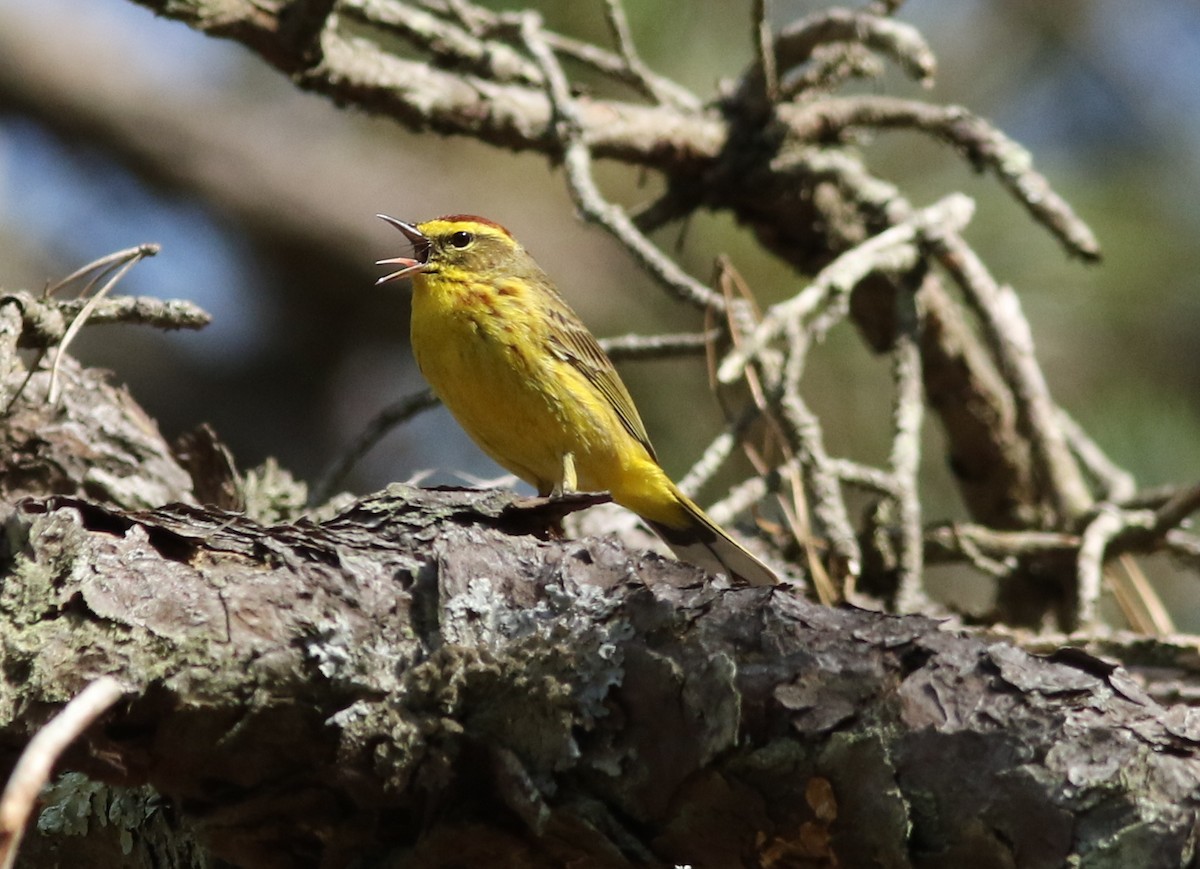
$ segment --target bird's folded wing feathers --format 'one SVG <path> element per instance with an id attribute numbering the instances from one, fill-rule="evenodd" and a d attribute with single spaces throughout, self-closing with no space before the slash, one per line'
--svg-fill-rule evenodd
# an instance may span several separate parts
<path id="1" fill-rule="evenodd" d="M 626 388 L 620 379 L 611 361 L 590 333 L 564 304 L 564 311 L 554 307 L 549 311 L 551 351 L 574 367 L 592 384 L 614 410 L 625 429 L 644 446 L 652 459 L 657 460 L 644 425 Z"/>

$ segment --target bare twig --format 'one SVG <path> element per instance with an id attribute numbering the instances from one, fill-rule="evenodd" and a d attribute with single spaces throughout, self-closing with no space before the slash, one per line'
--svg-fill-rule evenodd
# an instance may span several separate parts
<path id="1" fill-rule="evenodd" d="M 1019 299 L 1011 287 L 999 285 L 975 253 L 955 230 L 927 237 L 940 262 L 964 291 L 968 302 L 978 315 L 984 335 L 1004 377 L 1016 398 L 1019 425 L 1029 441 L 1041 481 L 1060 522 L 1081 514 L 1092 504 L 1093 499 L 1072 454 L 1060 423 L 1061 416 L 1051 398 L 1044 374 L 1037 362 L 1029 325 L 1022 313 Z"/>
<path id="2" fill-rule="evenodd" d="M 1121 572 L 1112 584 L 1114 596 L 1131 627 L 1141 633 L 1162 637 L 1178 633 L 1175 623 L 1135 557 L 1128 553 L 1121 553 L 1117 560 Z"/>
<path id="3" fill-rule="evenodd" d="M 817 460 L 825 453 L 819 430 L 809 429 L 806 434 L 810 441 L 802 451 L 795 423 L 795 408 L 806 410 L 800 396 L 800 382 L 804 369 L 809 339 L 797 321 L 791 321 L 786 329 L 788 350 L 782 374 L 780 400 L 770 410 L 768 418 L 779 434 L 787 461 L 782 471 L 789 483 L 792 494 L 791 503 L 779 498 L 792 528 L 793 535 L 802 546 L 809 565 L 812 582 L 820 601 L 828 606 L 839 603 L 849 595 L 860 572 L 861 554 L 858 549 L 847 544 L 846 527 L 837 523 L 849 521 L 841 487 L 824 466 L 817 467 L 816 462 L 806 470 L 815 514 L 822 520 L 832 519 L 836 522 L 826 530 L 833 542 L 831 563 L 828 570 L 820 558 L 814 541 L 802 468 L 805 454 Z M 789 412 L 778 406 L 782 401 L 790 405 L 793 426 L 781 418 Z"/>
<path id="4" fill-rule="evenodd" d="M 829 538 L 832 550 L 839 558 L 846 574 L 853 577 L 860 573 L 862 562 L 861 552 L 842 497 L 837 477 L 830 470 L 818 419 L 798 395 L 784 394 L 780 404 L 780 415 L 806 474 L 806 483 L 813 499 L 812 511 Z"/>
<path id="5" fill-rule="evenodd" d="M 90 311 L 85 323 L 93 325 L 119 323 L 150 325 L 162 329 L 199 329 L 211 323 L 211 316 L 193 303 L 185 300 L 164 300 L 148 297 L 91 298 L 56 301 L 45 296 L 39 298 L 27 292 L 17 291 L 0 295 L 0 304 L 17 347 L 39 349 L 39 353 L 22 383 L 9 395 L 0 395 L 0 406 L 5 413 L 21 395 L 31 376 L 40 366 L 49 348 L 64 341 L 68 333 L 67 320 L 82 324 L 84 311 Z M 76 278 L 88 272 L 90 266 L 75 273 Z M 89 282 L 88 288 L 93 287 L 98 278 Z"/>
<path id="6" fill-rule="evenodd" d="M 1194 568 L 1200 570 L 1200 536 L 1175 530 L 1167 533 L 1163 539 L 1164 544 L 1170 553 L 1177 558 L 1188 563 Z"/>
<path id="7" fill-rule="evenodd" d="M 1028 151 L 977 116 L 957 106 L 937 106 L 916 101 L 871 95 L 831 98 L 800 104 L 782 104 L 778 110 L 780 117 L 801 140 L 827 140 L 832 132 L 855 127 L 882 129 L 891 127 L 916 129 L 939 137 L 961 149 L 978 167 L 991 171 L 1039 223 L 1047 227 L 1061 242 L 1068 252 L 1087 260 L 1097 260 L 1100 255 L 1099 244 L 1090 229 L 1050 186 L 1045 177 L 1033 169 L 1032 158 Z"/>
<path id="8" fill-rule="evenodd" d="M 646 270 L 679 298 L 701 309 L 724 310 L 722 297 L 686 273 L 638 230 L 624 210 L 604 199 L 591 174 L 591 152 L 583 137 L 583 128 L 573 102 L 565 73 L 544 38 L 539 19 L 534 13 L 526 13 L 522 19 L 521 34 L 527 48 L 542 69 L 556 117 L 555 130 L 562 147 L 564 165 L 570 190 L 576 205 L 585 217 L 601 225 L 626 247 Z"/>
<path id="9" fill-rule="evenodd" d="M 211 316 L 198 306 L 188 300 L 164 300 L 151 297 L 122 296 L 97 302 L 93 299 L 76 299 L 57 301 L 37 298 L 26 292 L 11 292 L 0 295 L 0 304 L 12 303 L 23 319 L 19 346 L 43 348 L 61 342 L 66 332 L 66 321 L 76 319 L 90 302 L 92 311 L 86 321 L 90 325 L 117 324 L 147 325 L 163 329 L 199 329 L 211 323 Z"/>
<path id="10" fill-rule="evenodd" d="M 830 91 L 853 79 L 874 79 L 883 75 L 885 67 L 877 55 L 859 43 L 835 43 L 816 47 L 808 63 L 784 77 L 780 85 L 779 99 L 784 102 L 801 98 L 812 99 L 819 90 Z"/>
<path id="11" fill-rule="evenodd" d="M 313 65 L 311 36 L 305 28 L 288 27 L 275 6 L 248 4 L 227 8 L 196 2 L 139 1 L 162 14 L 247 42 L 286 73 L 297 76 L 306 87 L 389 116 L 411 127 L 472 136 L 502 147 L 559 153 L 561 141 L 548 130 L 553 112 L 542 85 L 479 79 L 417 60 L 405 60 L 337 25 L 337 20 L 350 14 L 342 3 L 320 34 L 321 63 Z M 664 105 L 642 106 L 602 99 L 588 100 L 578 107 L 593 154 L 664 169 L 676 179 L 692 181 L 726 153 L 735 134 L 731 117 L 705 111 L 693 94 L 686 112 Z M 803 142 L 792 136 L 780 153 L 798 150 L 804 141 L 826 141 L 829 132 L 851 125 L 942 129 L 945 137 L 974 157 L 981 154 L 1015 188 L 1020 188 L 1026 207 L 1054 212 L 1061 200 L 1044 184 L 1027 175 L 1029 155 L 997 146 L 987 135 L 979 136 L 960 110 L 946 110 L 941 117 L 924 117 L 922 112 L 937 114 L 938 107 L 913 108 L 901 100 L 891 109 L 876 96 L 865 102 L 851 97 L 851 111 L 835 100 L 822 100 L 799 120 Z M 539 37 L 551 52 L 592 63 L 607 74 L 620 75 L 628 66 L 621 56 L 543 30 Z M 492 13 L 462 1 L 426 0 L 420 5 L 443 14 L 450 23 L 470 19 L 479 31 L 513 32 L 515 16 Z M 379 0 L 347 0 L 372 9 Z M 1082 232 L 1074 247 L 1087 256 Z M 831 103 L 829 118 L 819 116 L 825 103 Z M 785 182 L 771 186 L 773 190 L 792 190 Z M 413 4 L 394 3 L 405 10 Z M 655 87 L 671 86 L 662 80 Z"/>
<path id="12" fill-rule="evenodd" d="M 594 45 L 559 34 L 544 31 L 547 43 L 558 53 L 571 58 L 599 72 L 630 84 L 627 67 L 624 58 L 606 51 Z M 701 108 L 702 102 L 695 94 L 667 78 L 655 75 L 643 67 L 640 75 L 644 77 L 660 101 L 688 112 L 695 112 Z"/>
<path id="13" fill-rule="evenodd" d="M 936 57 L 917 29 L 908 24 L 862 11 L 835 8 L 819 11 L 794 22 L 780 32 L 774 44 L 774 52 L 784 79 L 782 86 L 785 92 L 796 90 L 796 83 L 787 76 L 788 71 L 808 61 L 819 46 L 837 43 L 860 45 L 894 60 L 910 76 L 924 85 L 930 85 L 936 72 Z"/>
<path id="14" fill-rule="evenodd" d="M 898 562 L 899 582 L 896 598 L 896 607 L 900 613 L 918 612 L 929 604 L 922 588 L 923 563 L 922 512 L 918 486 L 918 476 L 920 461 L 920 440 L 924 409 L 920 354 L 915 335 L 918 328 L 915 301 L 911 294 L 898 294 L 902 331 L 898 334 L 893 355 L 893 375 L 897 387 L 893 410 L 894 438 L 889 462 L 898 492 L 897 515 L 901 529 L 901 543 Z"/>
<path id="15" fill-rule="evenodd" d="M 421 413 L 436 406 L 439 401 L 430 388 L 409 395 L 379 412 L 365 427 L 352 444 L 324 471 L 312 490 L 308 503 L 313 506 L 322 504 L 332 496 L 351 468 L 385 436 L 394 428 Z"/>
<path id="16" fill-rule="evenodd" d="M 745 432 L 759 415 L 758 407 L 750 406 L 718 436 L 709 444 L 700 457 L 678 482 L 678 487 L 684 492 L 692 496 L 711 479 L 733 452 Z"/>
<path id="17" fill-rule="evenodd" d="M 763 91 L 762 96 L 768 105 L 777 102 L 779 92 L 778 68 L 776 61 L 776 48 L 773 41 L 769 18 L 770 14 L 770 0 L 755 0 L 752 17 L 754 22 L 753 41 L 756 50 L 757 68 L 760 73 Z"/>
<path id="18" fill-rule="evenodd" d="M 518 83 L 541 87 L 545 84 L 541 70 L 503 42 L 487 38 L 490 34 L 506 35 L 519 30 L 519 17 L 509 13 L 499 13 L 462 0 L 425 0 L 420 5 L 436 14 L 431 15 L 409 6 L 372 0 L 348 0 L 339 6 L 339 13 L 395 33 L 420 50 L 426 51 L 444 67 L 460 69 L 498 83 Z M 615 53 L 574 38 L 543 29 L 542 36 L 552 50 L 632 88 L 658 102 L 687 111 L 699 110 L 700 101 L 694 94 L 672 81 L 652 72 L 637 55 L 623 10 L 616 0 L 605 0 L 608 20 L 619 50 Z"/>
<path id="19" fill-rule="evenodd" d="M 735 517 L 749 509 L 773 492 L 778 491 L 791 466 L 781 465 L 772 472 L 762 476 L 755 476 L 731 487 L 722 499 L 705 509 L 711 518 L 720 525 L 732 521 Z"/>
<path id="20" fill-rule="evenodd" d="M 722 336 L 722 330 L 714 329 L 707 332 L 653 335 L 641 335 L 633 334 L 599 339 L 600 346 L 613 360 L 648 360 L 704 353 L 709 344 Z"/>
<path id="21" fill-rule="evenodd" d="M 1102 585 L 1102 578 L 1105 556 L 1111 542 L 1123 531 L 1130 527 L 1145 528 L 1153 527 L 1153 515 L 1142 511 L 1132 512 L 1122 511 L 1110 505 L 1102 505 L 1098 512 L 1083 531 L 1077 558 L 1076 572 L 1077 576 L 1077 623 L 1085 629 L 1090 629 L 1098 623 L 1097 607 Z"/>
<path id="22" fill-rule="evenodd" d="M 805 319 L 830 310 L 838 312 L 822 316 L 818 328 L 825 330 L 844 314 L 850 293 L 867 275 L 877 272 L 901 274 L 911 271 L 918 264 L 919 254 L 916 242 L 925 234 L 944 227 L 962 228 L 969 221 L 973 211 L 973 202 L 962 194 L 952 194 L 934 205 L 915 213 L 907 220 L 866 240 L 837 258 L 822 270 L 810 284 L 794 296 L 769 308 L 754 333 L 740 346 L 729 353 L 718 370 L 718 381 L 727 384 L 740 378 L 747 362 L 783 332 L 788 321 Z"/>
<path id="23" fill-rule="evenodd" d="M 57 403 L 58 372 L 65 353 L 75 336 L 107 294 L 131 268 L 144 258 L 155 255 L 161 249 L 155 244 L 145 244 L 106 256 L 74 274 L 86 273 L 97 268 L 101 269 L 97 275 L 87 286 L 85 292 L 105 275 L 114 270 L 112 276 L 82 307 L 68 326 L 59 343 L 52 366 L 47 401 L 52 405 Z M 48 287 L 47 297 L 53 289 Z M 54 289 L 63 286 L 61 281 Z"/>
<path id="24" fill-rule="evenodd" d="M 10 776 L 0 801 L 0 869 L 12 869 L 27 821 L 33 810 L 39 791 L 48 780 L 55 763 L 64 750 L 100 716 L 115 704 L 124 695 L 124 689 L 117 680 L 109 676 L 103 676 L 91 683 L 73 699 L 33 737 L 21 755 Z"/>
<path id="25" fill-rule="evenodd" d="M 990 558 L 1002 559 L 1077 552 L 1084 545 L 1080 534 L 1028 530 L 1004 531 L 973 524 L 954 524 L 927 528 L 925 534 L 928 556 L 940 562 L 957 549 L 956 540 L 968 539 Z M 1173 540 L 1180 545 L 1180 550 L 1187 553 L 1192 545 L 1189 535 L 1177 529 L 1190 505 L 1192 513 L 1199 508 L 1200 485 L 1177 492 L 1155 511 L 1140 506 L 1130 509 L 1110 504 L 1100 504 L 1090 513 L 1089 524 L 1104 514 L 1117 517 L 1120 526 L 1105 545 L 1109 553 L 1147 551 L 1162 543 L 1170 546 Z"/>
<path id="26" fill-rule="evenodd" d="M 779 396 L 799 394 L 799 383 L 809 342 L 805 334 L 794 324 L 789 324 L 786 353 L 764 352 L 757 357 L 755 366 L 747 368 L 744 376 L 752 398 L 752 408 L 766 420 L 766 441 L 762 449 L 742 439 L 743 450 L 761 481 L 771 477 L 778 504 L 791 537 L 799 544 L 808 562 L 811 585 L 822 604 L 833 605 L 843 600 L 841 580 L 846 573 L 847 562 L 832 564 L 839 577 L 832 578 L 814 544 L 807 499 L 797 455 L 786 428 L 779 419 Z M 716 262 L 717 282 L 727 303 L 726 316 L 730 336 L 734 346 L 739 346 L 762 319 L 750 288 L 728 257 L 721 255 Z M 710 385 L 720 394 L 715 374 L 716 358 L 714 346 L 708 356 Z M 734 490 L 740 494 L 750 490 L 743 485 Z M 728 496 L 722 503 L 727 507 L 732 502 Z M 777 450 L 782 461 L 773 456 Z"/>
<path id="27" fill-rule="evenodd" d="M 48 298 L 60 289 L 72 283 L 85 275 L 95 272 L 102 276 L 110 269 L 123 264 L 136 255 L 140 257 L 151 256 L 157 253 L 160 248 L 158 244 L 146 243 L 133 248 L 117 251 L 99 258 L 86 264 L 70 274 L 51 285 L 47 286 L 43 295 Z"/>
<path id="28" fill-rule="evenodd" d="M 1155 512 L 1152 528 L 1153 533 L 1161 535 L 1172 529 L 1182 526 L 1189 516 L 1200 509 L 1200 483 L 1178 492 L 1173 496 Z"/>
<path id="29" fill-rule="evenodd" d="M 700 102 L 689 92 L 682 92 L 678 86 L 652 73 L 637 52 L 621 0 L 604 0 L 606 17 L 620 56 L 624 62 L 624 70 L 619 72 L 614 70 L 609 73 L 620 78 L 648 97 L 660 103 L 669 104 L 688 111 L 697 110 Z"/>
<path id="30" fill-rule="evenodd" d="M 959 533 L 955 527 L 955 541 L 961 553 L 966 556 L 974 567 L 981 572 L 999 578 L 1004 578 L 1012 574 L 1019 562 L 1011 556 L 998 560 L 987 555 L 975 542 L 971 537 Z"/>
<path id="31" fill-rule="evenodd" d="M 339 14 L 379 28 L 436 57 L 441 66 L 448 69 L 457 69 L 501 83 L 541 84 L 541 75 L 537 67 L 510 46 L 498 41 L 481 38 L 481 33 L 495 24 L 495 14 L 463 3 L 447 3 L 440 15 L 453 14 L 458 24 L 410 5 L 374 0 L 347 0 L 339 5 Z"/>
<path id="32" fill-rule="evenodd" d="M 753 12 L 754 29 L 751 35 L 756 51 L 755 62 L 740 79 L 734 101 L 744 114 L 747 107 L 757 109 L 794 98 L 818 87 L 828 91 L 852 77 L 876 77 L 884 69 L 879 57 L 890 57 L 911 77 L 928 86 L 936 69 L 935 57 L 918 31 L 911 26 L 864 11 L 841 9 L 822 10 L 786 26 L 776 37 L 768 27 L 767 0 L 757 0 Z"/>
<path id="33" fill-rule="evenodd" d="M 1077 551 L 1080 545 L 1080 535 L 1055 532 L 1033 531 L 1002 531 L 971 523 L 952 523 L 928 528 L 925 532 L 926 560 L 932 563 L 942 563 L 970 556 L 963 544 L 993 560 L 1002 561 L 1046 554 L 1067 554 Z"/>
<path id="34" fill-rule="evenodd" d="M 895 499 L 899 498 L 896 478 L 886 471 L 843 458 L 829 458 L 827 462 L 829 470 L 845 483 L 872 493 Z"/>
<path id="35" fill-rule="evenodd" d="M 1136 483 L 1132 474 L 1116 465 L 1099 446 L 1064 409 L 1058 408 L 1058 423 L 1071 449 L 1086 470 L 1103 488 L 1103 500 L 1114 502 L 1124 502 L 1134 497 L 1136 490 Z"/>
<path id="36" fill-rule="evenodd" d="M 437 9 L 443 14 L 448 11 L 473 35 L 480 35 L 485 29 L 485 23 L 481 18 L 481 13 L 486 14 L 481 8 L 465 0 L 442 0 L 438 2 L 434 0 L 422 0 L 421 5 L 433 9 Z"/>
<path id="37" fill-rule="evenodd" d="M 1176 498 L 1192 487 L 1183 487 L 1176 485 L 1163 485 L 1135 492 L 1127 497 L 1113 502 L 1125 509 L 1147 509 L 1158 510 L 1170 501 Z"/>

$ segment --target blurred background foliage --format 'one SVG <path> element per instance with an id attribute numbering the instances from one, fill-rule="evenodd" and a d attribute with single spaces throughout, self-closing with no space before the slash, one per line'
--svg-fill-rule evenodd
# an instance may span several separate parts
<path id="1" fill-rule="evenodd" d="M 407 350 L 407 301 L 402 288 L 373 289 L 374 259 L 403 252 L 395 232 L 371 216 L 379 210 L 413 220 L 451 212 L 477 212 L 506 224 L 533 251 L 597 335 L 697 329 L 700 318 L 669 301 L 602 232 L 576 222 L 561 179 L 543 158 L 410 133 L 303 93 L 238 45 L 209 39 L 124 0 L 0 0 L 0 286 L 35 289 L 100 255 L 141 242 L 160 242 L 164 250 L 125 279 L 124 292 L 193 299 L 214 314 L 215 323 L 202 333 L 169 335 L 126 327 L 86 329 L 74 352 L 128 384 L 169 436 L 210 421 L 246 468 L 272 454 L 299 476 L 312 481 L 380 408 L 423 384 Z M 1111 0 L 911 0 L 898 16 L 922 30 L 940 61 L 935 87 L 926 93 L 893 70 L 862 89 L 966 106 L 1032 150 L 1037 166 L 1098 233 L 1106 259 L 1095 268 L 1071 260 L 993 181 L 976 176 L 951 150 L 916 133 L 887 133 L 859 142 L 872 168 L 922 206 L 957 188 L 976 198 L 980 207 L 967 236 L 999 279 L 1014 284 L 1024 303 L 1056 397 L 1142 485 L 1193 481 L 1200 470 L 1200 311 L 1195 240 L 1200 216 L 1200 6 L 1184 0 L 1140 4 Z M 649 66 L 708 97 L 751 60 L 751 2 L 697 2 L 686 7 L 658 0 L 626 0 L 634 35 Z M 879 462 L 886 453 L 890 381 L 884 361 L 871 358 L 846 324 L 812 357 L 805 393 L 822 418 L 831 453 Z M 680 476 L 721 427 L 700 360 L 629 363 L 622 368 L 668 470 Z M 395 432 L 361 463 L 347 485 L 360 493 L 431 469 L 434 483 L 499 474 L 440 409 Z M 724 215 L 703 214 L 658 236 L 697 276 L 708 277 L 716 253 L 728 253 L 764 305 L 797 292 L 804 280 L 768 257 Z M 550 27 L 607 44 L 601 2 L 537 2 Z M 934 431 L 929 432 L 924 465 L 929 520 L 960 515 Z M 656 181 L 615 165 L 600 172 L 607 193 L 629 206 L 654 197 Z M 772 14 L 779 25 L 829 4 L 775 0 Z"/>

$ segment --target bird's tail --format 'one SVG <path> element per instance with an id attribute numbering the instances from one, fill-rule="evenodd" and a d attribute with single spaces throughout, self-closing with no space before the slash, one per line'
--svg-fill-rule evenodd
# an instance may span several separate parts
<path id="1" fill-rule="evenodd" d="M 779 584 L 780 580 L 774 571 L 734 540 L 697 505 L 672 485 L 683 515 L 682 524 L 666 523 L 642 517 L 652 529 L 671 549 L 679 559 L 713 572 L 725 573 L 752 586 L 771 586 Z"/>

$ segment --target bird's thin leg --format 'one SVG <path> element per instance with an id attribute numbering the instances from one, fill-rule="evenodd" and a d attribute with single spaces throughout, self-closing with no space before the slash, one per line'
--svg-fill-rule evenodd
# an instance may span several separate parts
<path id="1" fill-rule="evenodd" d="M 562 471 L 559 482 L 555 485 L 551 492 L 551 497 L 561 497 L 565 494 L 577 492 L 577 478 L 573 453 L 567 452 L 562 457 Z"/>

